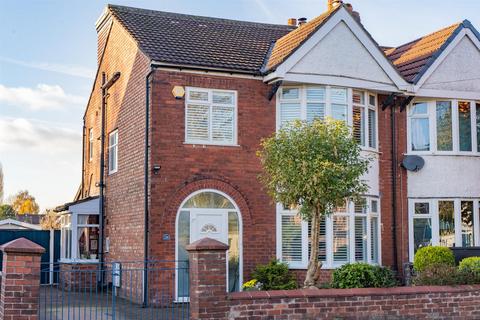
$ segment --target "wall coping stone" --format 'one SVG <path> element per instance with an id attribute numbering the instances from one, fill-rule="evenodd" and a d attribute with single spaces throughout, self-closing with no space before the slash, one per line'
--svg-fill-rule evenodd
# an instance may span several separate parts
<path id="1" fill-rule="evenodd" d="M 480 291 L 480 285 L 461 285 L 459 286 L 417 286 L 405 287 L 383 288 L 366 288 L 344 289 L 317 289 L 280 290 L 264 291 L 247 291 L 230 293 L 228 296 L 230 300 L 270 299 L 273 298 L 299 298 L 322 297 L 326 298 L 331 297 L 371 296 L 392 295 L 427 294 L 425 293 L 450 293 L 461 292 Z"/>
<path id="2" fill-rule="evenodd" d="M 41 246 L 27 239 L 22 237 L 11 241 L 0 246 L 0 250 L 6 253 L 14 253 L 25 254 L 40 255 L 44 253 L 45 249 Z"/>
<path id="3" fill-rule="evenodd" d="M 207 237 L 200 239 L 186 246 L 186 250 L 189 251 L 225 251 L 229 249 L 229 246 L 217 240 L 210 238 Z"/>

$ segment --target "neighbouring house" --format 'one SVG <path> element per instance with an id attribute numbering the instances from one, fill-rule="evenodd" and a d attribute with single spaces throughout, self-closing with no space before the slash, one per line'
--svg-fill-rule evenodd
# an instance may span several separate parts
<path id="1" fill-rule="evenodd" d="M 363 203 L 347 203 L 322 221 L 320 251 L 326 280 L 334 268 L 346 263 L 358 261 L 389 266 L 400 271 L 419 247 L 432 244 L 461 247 L 480 245 L 480 34 L 467 20 L 392 49 L 379 46 L 361 23 L 359 14 L 340 1 L 330 1 L 329 10 L 308 21 L 291 19 L 284 25 L 238 21 L 108 5 L 96 24 L 98 35 L 98 70 L 84 117 L 82 184 L 77 200 L 65 207 L 62 230 L 62 262 L 92 264 L 115 261 L 188 260 L 184 246 L 202 237 L 211 237 L 229 244 L 228 261 L 228 289 L 236 292 L 256 265 L 277 256 L 300 275 L 307 269 L 310 227 L 292 211 L 272 201 L 257 178 L 262 169 L 256 155 L 261 139 L 271 135 L 288 121 L 330 117 L 348 122 L 364 153 L 375 157 L 365 178 L 370 187 Z M 175 275 L 174 296 L 177 301 L 188 299 L 188 278 L 181 269 Z"/>
<path id="2" fill-rule="evenodd" d="M 37 223 L 33 223 L 27 222 L 24 220 L 18 219 L 18 215 L 16 218 L 11 218 L 0 220 L 0 230 L 42 230 L 41 226 L 39 224 L 39 220 L 41 219 L 38 219 Z M 42 217 L 41 215 L 40 218 Z"/>

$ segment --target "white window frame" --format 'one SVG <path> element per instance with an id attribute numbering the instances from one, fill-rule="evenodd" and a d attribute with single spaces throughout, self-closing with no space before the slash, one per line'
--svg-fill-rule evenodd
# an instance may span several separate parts
<path id="1" fill-rule="evenodd" d="M 408 106 L 407 133 L 407 150 L 409 154 L 424 155 L 457 155 L 480 156 L 480 151 L 477 147 L 477 137 L 476 114 L 476 103 L 480 103 L 478 101 L 466 99 L 438 99 L 422 99 L 416 100 Z M 416 151 L 412 150 L 412 141 L 411 118 L 417 118 L 417 116 L 412 116 L 411 112 L 414 104 L 419 103 L 427 103 L 427 117 L 429 120 L 430 151 Z M 451 102 L 452 110 L 452 137 L 453 151 L 441 151 L 437 150 L 437 135 L 436 106 L 437 102 L 446 101 Z M 459 122 L 458 118 L 459 114 L 458 109 L 458 101 L 465 101 L 470 103 L 472 151 L 460 151 L 459 130 Z"/>
<path id="2" fill-rule="evenodd" d="M 186 87 L 185 105 L 184 128 L 184 144 L 202 145 L 225 146 L 238 146 L 238 94 L 236 90 L 231 90 L 208 88 L 190 87 Z M 233 106 L 234 110 L 233 117 L 233 141 L 229 143 L 230 142 L 218 142 L 212 140 L 212 106 L 214 105 L 213 100 L 213 92 L 233 93 L 234 97 L 234 102 Z M 200 105 L 208 106 L 209 110 L 209 122 L 208 126 L 209 134 L 209 140 L 189 140 L 187 136 L 187 107 L 189 103 Z M 191 100 L 189 99 L 191 91 L 206 92 L 208 95 L 208 101 L 204 101 L 206 102 Z M 229 104 L 219 104 L 215 103 L 215 106 L 222 106 L 233 107 Z"/>
<path id="3" fill-rule="evenodd" d="M 364 142 L 363 146 L 360 142 L 361 150 L 377 151 L 378 149 L 378 98 L 377 94 L 363 90 L 359 89 L 351 89 L 352 111 L 351 109 L 352 127 L 352 133 L 353 131 L 353 108 L 354 106 L 359 108 L 363 111 L 364 121 L 363 136 L 364 134 Z M 369 110 L 373 110 L 375 113 L 375 142 L 375 147 L 370 147 L 370 138 L 369 131 L 370 127 L 369 120 Z M 359 92 L 363 95 L 364 103 L 362 104 L 353 102 L 353 91 Z M 373 105 L 370 104 L 370 96 L 373 96 L 375 100 L 375 104 Z"/>
<path id="4" fill-rule="evenodd" d="M 80 259 L 78 256 L 78 229 L 84 227 L 95 227 L 99 228 L 99 224 L 78 224 L 78 216 L 81 215 L 88 215 L 86 216 L 94 215 L 98 216 L 98 213 L 68 213 L 62 218 L 65 219 L 61 222 L 67 221 L 66 216 L 69 215 L 70 217 L 69 223 L 61 226 L 61 232 L 62 246 L 64 246 L 65 230 L 71 230 L 71 239 L 70 243 L 71 247 L 70 249 L 71 257 L 66 259 L 65 254 L 66 247 L 61 247 L 61 257 L 60 262 L 99 262 L 98 255 L 96 259 Z M 101 240 L 102 239 L 98 238 L 98 247 Z"/>
<path id="5" fill-rule="evenodd" d="M 325 217 L 326 241 L 326 260 L 322 265 L 322 269 L 332 269 L 337 268 L 347 263 L 355 263 L 355 234 L 354 221 L 356 216 L 366 217 L 366 230 L 367 238 L 366 249 L 367 263 L 377 265 L 381 265 L 382 261 L 382 247 L 380 201 L 379 197 L 366 196 L 367 203 L 367 212 L 362 214 L 354 213 L 354 202 L 349 202 L 346 207 L 346 212 L 335 213 Z M 344 216 L 348 217 L 349 231 L 349 260 L 346 262 L 335 262 L 333 255 L 333 220 L 334 216 Z M 290 269 L 307 269 L 308 265 L 308 222 L 301 220 L 302 256 L 301 262 L 290 262 L 286 261 Z M 282 260 L 282 215 L 286 215 L 295 216 L 298 211 L 285 209 L 282 204 L 277 204 L 276 209 L 276 220 L 277 226 L 276 230 L 277 246 L 276 244 L 277 259 Z M 371 217 L 377 217 L 378 259 L 378 263 L 372 261 L 371 256 L 372 241 L 371 236 Z M 371 212 L 371 205 L 372 201 L 377 201 L 377 212 Z"/>
<path id="6" fill-rule="evenodd" d="M 108 173 L 111 174 L 116 173 L 118 170 L 118 162 L 119 164 L 118 157 L 118 152 L 119 138 L 118 129 L 111 131 L 108 137 L 108 144 L 109 142 L 108 149 Z M 114 169 L 112 169 L 112 165 L 110 155 L 111 151 L 115 153 L 115 165 Z M 110 145 L 111 136 L 114 136 L 112 135 L 116 135 L 116 143 L 112 145 Z"/>
<path id="7" fill-rule="evenodd" d="M 90 163 L 93 159 L 93 147 L 94 143 L 93 134 L 93 128 L 90 128 L 89 131 L 89 146 L 88 151 L 89 157 L 89 161 Z"/>
<path id="8" fill-rule="evenodd" d="M 473 215 L 474 219 L 473 223 L 474 241 L 474 246 L 480 246 L 480 234 L 479 236 L 480 228 L 479 224 L 480 206 L 480 198 L 450 198 L 446 197 L 444 198 L 427 199 L 419 198 L 415 198 L 409 199 L 408 207 L 409 211 L 409 258 L 411 262 L 413 262 L 414 254 L 414 245 L 413 222 L 414 218 L 431 218 L 431 224 L 432 234 L 431 241 L 432 245 L 436 246 L 440 245 L 439 226 L 439 218 L 438 205 L 439 201 L 447 201 L 454 202 L 455 235 L 455 247 L 462 247 L 461 203 L 463 201 L 468 201 L 473 202 Z M 416 203 L 429 203 L 429 214 L 415 215 L 414 210 Z"/>
<path id="9" fill-rule="evenodd" d="M 281 87 L 277 90 L 276 99 L 276 127 L 277 133 L 281 126 L 281 103 L 285 102 L 296 103 L 300 103 L 301 109 L 301 116 L 300 120 L 305 121 L 307 120 L 307 90 L 309 88 L 321 87 L 325 88 L 325 101 L 315 100 L 309 100 L 308 102 L 318 102 L 325 103 L 325 117 L 331 117 L 332 113 L 331 109 L 332 105 L 331 100 L 331 89 L 346 89 L 347 93 L 346 101 L 347 109 L 347 113 L 346 118 L 347 124 L 353 132 L 353 90 L 363 92 L 365 96 L 365 129 L 365 146 L 361 146 L 362 150 L 369 151 L 378 152 L 379 141 L 378 138 L 378 95 L 375 93 L 367 91 L 363 89 L 349 88 L 337 86 L 323 85 L 286 85 Z M 368 110 L 370 109 L 375 111 L 375 121 L 376 127 L 375 134 L 376 144 L 375 148 L 369 147 L 368 134 Z M 283 99 L 282 95 L 283 89 L 293 89 L 295 88 L 299 89 L 299 95 L 298 99 Z M 375 97 L 376 106 L 369 105 L 369 96 L 371 95 Z"/>

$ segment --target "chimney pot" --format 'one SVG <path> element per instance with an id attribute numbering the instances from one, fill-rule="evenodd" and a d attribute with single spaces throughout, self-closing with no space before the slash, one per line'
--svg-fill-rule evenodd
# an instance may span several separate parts
<path id="1" fill-rule="evenodd" d="M 297 24 L 297 19 L 295 18 L 289 18 L 288 21 L 288 25 L 291 26 L 296 26 Z"/>
<path id="2" fill-rule="evenodd" d="M 303 17 L 299 18 L 298 19 L 298 26 L 300 26 L 306 23 L 307 22 L 307 18 Z"/>

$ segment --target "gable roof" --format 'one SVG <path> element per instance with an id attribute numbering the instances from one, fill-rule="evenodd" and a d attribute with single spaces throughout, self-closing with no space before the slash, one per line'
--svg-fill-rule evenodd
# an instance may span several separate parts
<path id="1" fill-rule="evenodd" d="M 333 15 L 342 6 L 339 6 L 331 11 L 326 12 L 308 22 L 285 35 L 277 40 L 268 58 L 265 68 L 267 70 L 272 70 L 285 60 L 312 35 L 327 21 L 329 17 Z"/>
<path id="2" fill-rule="evenodd" d="M 457 23 L 405 44 L 398 47 L 385 50 L 385 53 L 395 66 L 404 78 L 406 80 L 412 83 L 416 83 L 429 67 L 461 30 L 465 25 L 462 23 Z"/>
<path id="3" fill-rule="evenodd" d="M 152 60 L 160 62 L 222 69 L 235 70 L 251 73 L 259 73 L 272 42 L 290 32 L 294 27 L 286 25 L 280 25 L 240 21 L 148 10 L 108 4 L 108 8 L 113 15 L 126 29 L 137 42 L 141 50 Z"/>

